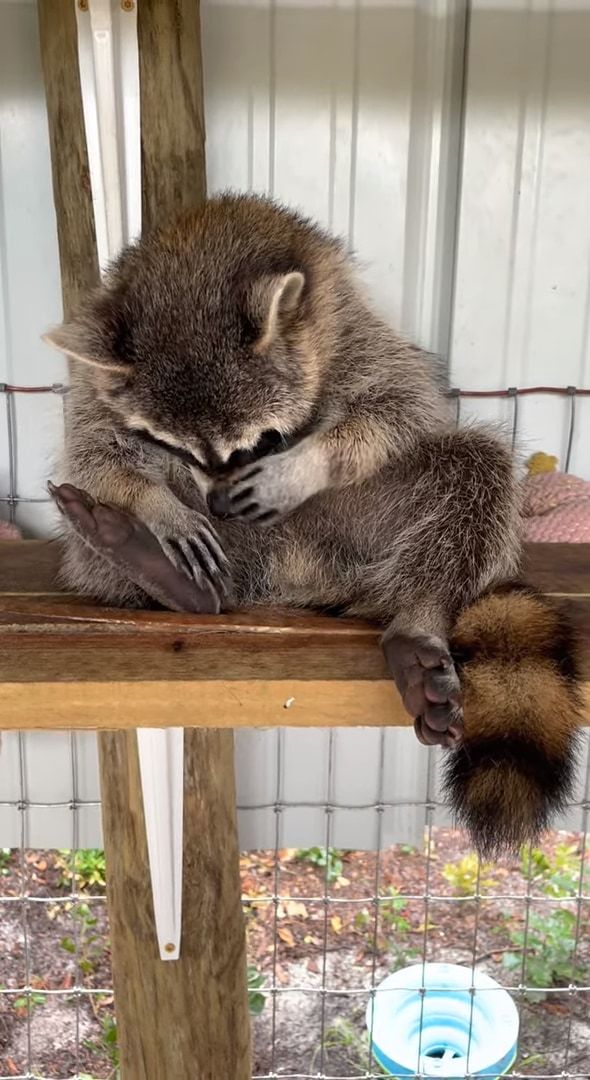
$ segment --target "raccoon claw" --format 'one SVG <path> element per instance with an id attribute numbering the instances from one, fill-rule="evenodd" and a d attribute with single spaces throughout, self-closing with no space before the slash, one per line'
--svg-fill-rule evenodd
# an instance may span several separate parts
<path id="1" fill-rule="evenodd" d="M 384 653 L 406 709 L 415 719 L 414 730 L 420 742 L 428 746 L 439 745 L 450 749 L 458 747 L 463 739 L 462 698 L 460 682 L 451 656 L 445 641 L 435 636 L 403 634 L 399 633 L 385 638 L 383 644 Z"/>
<path id="2" fill-rule="evenodd" d="M 218 613 L 221 608 L 220 591 L 227 592 L 225 576 L 222 591 L 219 576 L 214 579 L 211 574 L 198 580 L 196 576 L 180 570 L 175 562 L 170 559 L 156 535 L 144 524 L 120 508 L 96 502 L 89 494 L 69 484 L 57 486 L 48 484 L 49 491 L 59 510 L 68 520 L 72 528 L 89 548 L 116 567 L 158 603 L 171 610 L 207 613 Z M 208 541 L 218 557 L 225 557 L 211 531 Z M 213 559 L 213 554 L 207 545 L 208 558 Z"/>
<path id="3" fill-rule="evenodd" d="M 187 535 L 169 535 L 156 528 L 153 530 L 169 560 L 180 572 L 200 585 L 210 584 L 227 598 L 231 593 L 231 575 L 229 563 L 214 532 L 204 516 L 198 515 L 202 520 L 195 529 L 194 522 Z"/>
<path id="4" fill-rule="evenodd" d="M 253 524 L 272 524 L 280 515 L 278 510 L 258 501 L 262 497 L 255 489 L 253 482 L 254 478 L 261 470 L 258 468 L 248 471 L 238 482 L 220 484 L 210 492 L 207 500 L 209 508 L 214 515 L 221 519 L 237 519 Z"/>

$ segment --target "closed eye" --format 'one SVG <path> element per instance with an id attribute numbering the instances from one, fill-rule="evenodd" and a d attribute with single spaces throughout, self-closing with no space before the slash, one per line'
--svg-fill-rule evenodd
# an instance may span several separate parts
<path id="1" fill-rule="evenodd" d="M 179 447 L 153 435 L 150 431 L 143 429 L 133 428 L 133 433 L 142 441 L 159 447 L 178 459 L 190 465 L 196 465 L 202 469 L 202 464 L 198 457 L 185 448 Z"/>

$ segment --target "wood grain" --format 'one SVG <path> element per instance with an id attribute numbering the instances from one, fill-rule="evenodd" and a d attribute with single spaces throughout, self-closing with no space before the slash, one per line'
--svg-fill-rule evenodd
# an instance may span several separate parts
<path id="1" fill-rule="evenodd" d="M 206 188 L 205 155 L 205 131 L 202 92 L 201 37 L 198 0 L 141 0 L 138 6 L 138 23 L 140 78 L 142 171 L 142 218 L 144 231 L 165 225 L 175 220 L 182 212 L 192 210 L 204 200 Z"/>
<path id="2" fill-rule="evenodd" d="M 121 1049 L 121 1067 L 123 1080 L 230 1080 L 245 1080 L 249 1075 L 249 1024 L 243 1008 L 246 979 L 245 939 L 240 899 L 233 778 L 233 744 L 231 732 L 192 732 L 186 744 L 184 786 L 185 799 L 183 929 L 180 961 L 162 963 L 156 945 L 135 737 L 133 732 L 104 733 L 99 740 L 101 776 L 112 780 L 103 791 L 103 821 L 108 845 L 109 907 L 117 1020 Z"/>
<path id="3" fill-rule="evenodd" d="M 136 741 L 133 732 L 116 731 L 99 735 L 104 840 L 109 874 L 109 910 L 122 1080 L 250 1080 L 251 1064 L 244 930 L 240 894 L 235 802 L 232 731 L 192 731 L 186 733 L 184 900 L 181 960 L 164 964 L 157 955 Z M 28 705 L 61 726 L 76 725 L 75 713 L 89 719 L 101 712 L 107 727 L 118 727 L 124 715 L 134 727 L 148 710 L 156 727 L 172 719 L 165 683 L 147 689 L 144 704 L 138 702 L 138 682 L 128 682 L 120 697 L 111 682 L 78 682 L 73 656 L 85 625 L 110 631 L 126 622 L 114 614 L 80 612 L 72 598 L 54 598 L 52 614 L 45 603 L 54 585 L 57 549 L 38 546 L 39 565 L 29 547 L 16 571 L 10 545 L 0 551 L 5 630 L 11 624 L 21 651 L 21 671 L 30 661 L 42 680 L 3 686 L 1 724 L 25 725 L 25 696 L 29 688 L 38 699 Z M 180 211 L 199 205 L 205 194 L 203 106 L 198 0 L 141 0 L 138 12 L 140 64 L 143 229 L 171 222 Z M 61 257 L 64 310 L 70 312 L 99 275 L 83 128 L 73 0 L 40 0 L 39 12 L 50 127 L 54 192 Z M 90 649 L 81 648 L 88 662 L 94 654 L 113 664 L 116 651 L 83 637 Z M 52 671 L 69 672 L 72 680 L 56 684 L 41 681 Z M 62 628 L 69 636 L 65 652 L 52 652 Z M 32 608 L 15 603 L 23 585 Z M 148 674 L 149 656 L 143 656 L 143 673 Z"/>
<path id="4" fill-rule="evenodd" d="M 7 729 L 98 729 L 181 726 L 189 728 L 376 726 L 407 726 L 411 723 L 391 679 L 386 677 L 368 682 L 356 679 L 329 680 L 283 679 L 266 680 L 252 679 L 192 681 L 93 682 L 3 683 L 0 707 L 0 727 Z"/>
<path id="5" fill-rule="evenodd" d="M 89 169 L 82 104 L 78 59 L 76 13 L 74 0 L 38 0 L 38 11 L 42 62 L 46 94 L 53 181 L 53 193 L 57 219 L 62 291 L 65 315 L 71 314 L 89 289 L 98 284 L 99 272 Z"/>
<path id="6" fill-rule="evenodd" d="M 80 684 L 104 685 L 113 702 L 125 695 L 125 714 L 118 712 L 118 723 L 141 725 L 154 723 L 155 712 L 141 688 L 147 676 L 152 687 L 167 688 L 167 694 L 156 692 L 163 726 L 182 712 L 188 724 L 229 724 L 232 713 L 229 683 L 249 685 L 253 708 L 234 710 L 235 724 L 300 724 L 364 723 L 368 708 L 362 709 L 362 696 L 373 693 L 371 686 L 388 680 L 377 627 L 357 620 L 328 618 L 301 612 L 273 610 L 241 611 L 231 615 L 207 616 L 147 611 L 126 611 L 94 607 L 66 594 L 51 594 L 53 566 L 58 553 L 55 545 L 21 542 L 3 545 L 0 566 L 0 679 L 11 686 L 11 706 L 25 727 L 49 722 L 49 712 L 40 717 L 38 684 L 53 685 L 55 696 L 51 721 L 79 725 Z M 580 636 L 583 677 L 590 683 L 590 550 L 583 546 L 541 545 L 528 551 L 531 576 L 558 594 Z M 396 695 L 383 698 L 377 689 L 369 707 L 381 709 L 370 721 L 387 725 L 407 722 Z M 295 688 L 304 686 L 318 693 L 317 717 L 308 707 L 276 714 L 276 704 L 286 686 L 285 697 L 296 696 Z M 88 687 L 83 724 L 105 725 L 98 706 L 90 706 L 92 690 Z M 259 685 L 265 683 L 281 684 L 276 699 Z M 329 683 L 338 700 L 333 706 L 327 701 Z M 182 698 L 185 692 L 192 706 L 184 710 Z M 194 699 L 204 706 L 193 709 Z"/>

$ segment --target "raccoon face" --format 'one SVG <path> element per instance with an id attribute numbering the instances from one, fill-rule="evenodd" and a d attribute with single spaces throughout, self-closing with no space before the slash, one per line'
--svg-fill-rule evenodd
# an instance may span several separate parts
<path id="1" fill-rule="evenodd" d="M 264 276 L 241 287 L 201 288 L 197 295 L 187 287 L 171 289 L 163 277 L 159 289 L 146 295 L 127 283 L 123 300 L 114 290 L 102 289 L 82 316 L 47 335 L 45 340 L 71 357 L 95 366 L 95 390 L 125 428 L 159 445 L 213 476 L 270 453 L 281 452 L 315 428 L 318 421 L 319 368 L 313 347 L 313 335 L 305 315 L 305 276 L 297 270 L 285 274 Z"/>

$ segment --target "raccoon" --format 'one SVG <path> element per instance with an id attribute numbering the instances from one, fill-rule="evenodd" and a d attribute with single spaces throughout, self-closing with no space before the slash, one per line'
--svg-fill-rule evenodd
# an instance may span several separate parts
<path id="1" fill-rule="evenodd" d="M 387 662 L 422 743 L 446 747 L 445 777 L 451 806 L 486 855 L 535 837 L 570 794 L 581 708 L 573 638 L 561 614 L 539 595 L 517 583 L 520 555 L 519 489 L 512 454 L 496 432 L 475 424 L 456 428 L 449 410 L 445 373 L 438 361 L 397 334 L 370 307 L 344 245 L 300 215 L 261 197 L 226 195 L 212 199 L 170 229 L 154 232 L 123 251 L 98 289 L 74 318 L 45 336 L 48 342 L 72 358 L 63 485 L 52 490 L 66 523 L 62 577 L 67 587 L 108 604 L 216 611 L 237 606 L 281 604 L 378 619 Z"/>

